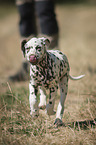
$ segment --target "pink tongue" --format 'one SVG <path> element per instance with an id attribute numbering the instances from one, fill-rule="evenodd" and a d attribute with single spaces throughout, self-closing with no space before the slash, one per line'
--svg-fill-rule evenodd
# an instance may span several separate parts
<path id="1" fill-rule="evenodd" d="M 33 54 L 33 56 L 30 56 L 30 62 L 35 63 L 36 62 L 36 58 Z"/>

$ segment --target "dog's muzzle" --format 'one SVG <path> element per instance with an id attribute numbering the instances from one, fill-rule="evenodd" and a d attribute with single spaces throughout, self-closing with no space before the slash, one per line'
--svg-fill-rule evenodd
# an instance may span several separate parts
<path id="1" fill-rule="evenodd" d="M 32 62 L 32 65 L 36 65 L 38 62 L 38 60 L 36 56 L 34 55 L 30 55 L 29 59 L 31 64 Z"/>

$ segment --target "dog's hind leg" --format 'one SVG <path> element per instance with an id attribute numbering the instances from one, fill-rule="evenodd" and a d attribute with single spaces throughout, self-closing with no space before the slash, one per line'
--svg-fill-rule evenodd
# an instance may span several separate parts
<path id="1" fill-rule="evenodd" d="M 59 84 L 60 88 L 60 101 L 58 105 L 57 110 L 56 116 L 55 125 L 56 123 L 57 125 L 56 120 L 60 120 L 60 125 L 61 123 L 61 122 L 64 110 L 64 103 L 67 95 L 68 87 L 68 74 L 66 73 L 62 79 L 61 79 Z M 59 123 L 58 124 L 59 126 Z"/>
<path id="2" fill-rule="evenodd" d="M 54 115 L 56 112 L 54 110 L 55 99 L 57 94 L 57 90 L 58 88 L 57 84 L 52 84 L 50 87 L 49 92 L 50 90 L 49 101 L 49 102 L 46 106 L 46 110 L 48 115 L 51 116 L 49 115 Z"/>

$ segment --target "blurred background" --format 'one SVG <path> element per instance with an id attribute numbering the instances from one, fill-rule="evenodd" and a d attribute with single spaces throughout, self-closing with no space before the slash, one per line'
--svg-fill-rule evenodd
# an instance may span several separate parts
<path id="1" fill-rule="evenodd" d="M 61 51 L 62 51 L 68 56 L 73 73 L 75 74 L 83 72 L 85 68 L 89 70 L 91 72 L 96 71 L 95 67 L 94 69 L 95 63 L 96 42 L 96 1 L 94 0 L 56 0 L 56 5 L 55 9 L 60 31 L 59 34 L 59 47 Z M 18 25 L 19 23 L 19 16 L 15 3 L 15 1 L 11 0 L 1 0 L 0 3 L 0 82 L 3 82 L 7 80 L 8 76 L 12 75 L 13 74 L 20 68 L 22 61 L 23 58 L 22 53 L 20 49 L 20 37 Z M 83 67 L 79 67 L 78 64 L 82 66 Z"/>

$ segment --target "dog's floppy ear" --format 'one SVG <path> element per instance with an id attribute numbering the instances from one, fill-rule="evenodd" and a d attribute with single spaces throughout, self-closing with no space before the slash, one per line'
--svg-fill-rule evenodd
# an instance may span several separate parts
<path id="1" fill-rule="evenodd" d="M 50 40 L 47 38 L 43 37 L 42 40 L 43 38 L 43 42 L 45 42 L 45 45 L 49 46 L 50 44 Z"/>
<path id="2" fill-rule="evenodd" d="M 23 52 L 24 58 L 25 56 L 25 47 L 24 46 L 27 42 L 27 40 L 25 38 L 21 43 L 21 49 Z"/>

